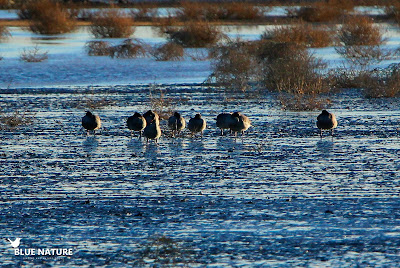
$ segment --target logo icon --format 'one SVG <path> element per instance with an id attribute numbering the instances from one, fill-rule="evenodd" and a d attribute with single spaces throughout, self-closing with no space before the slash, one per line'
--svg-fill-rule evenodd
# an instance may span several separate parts
<path id="1" fill-rule="evenodd" d="M 15 241 L 13 241 L 8 238 L 8 241 L 12 244 L 10 245 L 14 248 L 17 248 L 20 244 L 21 238 L 16 238 Z"/>

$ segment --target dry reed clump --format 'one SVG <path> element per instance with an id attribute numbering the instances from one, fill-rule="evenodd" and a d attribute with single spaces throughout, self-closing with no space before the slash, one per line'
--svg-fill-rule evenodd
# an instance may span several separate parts
<path id="1" fill-rule="evenodd" d="M 13 129 L 24 126 L 25 125 L 32 124 L 34 117 L 26 112 L 22 113 L 18 111 L 16 111 L 9 115 L 8 115 L 1 113 L 0 114 L 0 130 L 4 130 L 6 129 L 8 130 Z"/>
<path id="2" fill-rule="evenodd" d="M 167 98 L 165 97 L 165 93 L 161 90 L 159 90 L 158 95 L 158 96 L 153 94 L 153 92 L 154 88 L 150 88 L 149 95 L 150 104 L 153 111 L 156 111 L 162 121 L 168 119 L 171 114 L 176 110 L 174 102 L 172 98 Z"/>
<path id="3" fill-rule="evenodd" d="M 301 22 L 294 25 L 279 26 L 271 30 L 265 32 L 262 36 L 263 39 L 271 40 L 276 42 L 283 43 L 287 42 L 305 46 L 310 47 L 326 47 L 332 45 L 332 31 L 328 27 L 324 26 L 314 26 L 308 23 Z"/>
<path id="4" fill-rule="evenodd" d="M 66 8 L 59 3 L 54 1 L 48 0 L 39 0 L 35 1 L 30 1 L 22 5 L 18 13 L 21 19 L 31 19 L 30 28 L 33 32 L 43 34 L 58 34 L 70 32 L 75 29 L 75 20 L 71 19 L 71 15 Z"/>
<path id="5" fill-rule="evenodd" d="M 159 61 L 179 61 L 183 59 L 184 55 L 184 50 L 183 46 L 180 45 L 173 42 L 168 42 L 164 44 L 157 47 L 153 50 L 152 54 L 158 62 Z"/>
<path id="6" fill-rule="evenodd" d="M 308 22 L 325 22 L 336 21 L 338 20 L 354 8 L 354 4 L 352 1 L 344 0 L 329 0 L 325 2 L 317 2 L 311 5 L 302 7 L 299 9 L 294 10 L 292 9 L 288 9 L 288 15 L 294 17 L 301 19 Z"/>
<path id="7" fill-rule="evenodd" d="M 119 11 L 114 9 L 109 10 L 101 11 L 93 15 L 92 20 L 92 24 L 90 28 L 91 33 L 97 38 L 123 38 L 130 37 L 134 31 L 134 27 L 132 27 L 132 19 L 126 15 Z"/>
<path id="8" fill-rule="evenodd" d="M 400 64 L 394 64 L 384 69 L 376 69 L 369 72 L 365 72 L 360 75 L 362 79 L 361 87 L 363 88 L 364 95 L 368 98 L 385 98 L 398 97 L 400 94 Z"/>
<path id="9" fill-rule="evenodd" d="M 352 67 L 360 67 L 362 70 L 372 63 L 381 61 L 390 55 L 389 52 L 382 48 L 382 46 L 386 41 L 383 36 L 379 27 L 374 25 L 372 19 L 365 17 L 351 17 L 346 20 L 338 31 L 337 38 L 338 45 L 335 49 L 337 53 L 343 56 Z"/>
<path id="10" fill-rule="evenodd" d="M 254 52 L 254 43 L 237 40 L 235 41 L 231 41 L 224 45 L 217 46 L 211 49 L 210 54 L 214 60 L 213 61 L 213 72 L 208 79 L 210 81 L 214 81 L 219 85 L 227 88 L 229 87 L 236 91 L 246 91 L 249 87 L 250 82 L 258 80 L 258 64 L 256 56 Z"/>
<path id="11" fill-rule="evenodd" d="M 185 24 L 182 28 L 168 27 L 165 32 L 169 35 L 169 40 L 178 44 L 184 47 L 207 47 L 216 44 L 222 37 L 222 33 L 215 27 L 206 22 L 199 22 L 201 21 L 194 22 L 192 21 Z"/>
<path id="12" fill-rule="evenodd" d="M 46 51 L 42 52 L 37 45 L 36 47 L 29 49 L 23 49 L 22 53 L 20 55 L 20 59 L 26 62 L 41 62 L 48 59 L 48 51 Z"/>
<path id="13" fill-rule="evenodd" d="M 148 49 L 146 44 L 145 44 L 139 40 L 135 39 L 125 39 L 122 44 L 114 46 L 110 48 L 110 54 L 109 54 L 111 58 L 134 58 L 147 55 L 149 49 Z"/>
<path id="14" fill-rule="evenodd" d="M 109 43 L 110 42 L 102 41 L 90 41 L 85 44 L 85 46 L 86 50 L 89 56 L 109 56 L 110 54 L 111 47 Z"/>

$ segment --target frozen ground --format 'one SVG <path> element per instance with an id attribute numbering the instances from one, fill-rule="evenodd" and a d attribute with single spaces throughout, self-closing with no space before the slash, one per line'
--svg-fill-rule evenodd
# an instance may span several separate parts
<path id="1" fill-rule="evenodd" d="M 33 264 L 66 267 L 154 267 L 169 266 L 250 267 L 400 267 L 400 198 L 399 99 L 385 100 L 365 100 L 357 91 L 331 95 L 332 110 L 340 123 L 333 139 L 326 134 L 321 140 L 315 126 L 316 112 L 284 112 L 276 108 L 275 100 L 270 96 L 247 100 L 233 95 L 229 103 L 221 92 L 194 85 L 178 86 L 161 86 L 187 119 L 199 111 L 207 119 L 208 126 L 203 139 L 186 137 L 174 139 L 163 136 L 158 146 L 131 138 L 125 126 L 125 119 L 135 111 L 146 111 L 149 107 L 148 86 L 91 87 L 89 98 L 106 98 L 113 101 L 113 105 L 94 111 L 102 117 L 104 129 L 97 137 L 86 137 L 79 125 L 85 110 L 74 107 L 87 97 L 86 88 L 74 87 L 51 89 L 22 90 L 17 94 L 0 94 L 0 101 L 6 112 L 19 108 L 35 115 L 33 124 L 14 131 L 1 130 L 0 175 L 0 237 L 22 237 L 20 248 L 73 248 L 73 257 L 38 259 L 14 256 L 8 241 L 4 241 L 0 258 L 3 267 L 13 267 Z M 248 115 L 254 124 L 243 141 L 219 136 L 213 120 L 218 112 L 239 110 Z"/>

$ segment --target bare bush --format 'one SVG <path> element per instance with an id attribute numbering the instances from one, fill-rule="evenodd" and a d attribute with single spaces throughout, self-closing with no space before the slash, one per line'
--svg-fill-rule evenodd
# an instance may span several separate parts
<path id="1" fill-rule="evenodd" d="M 185 47 L 207 47 L 215 44 L 221 39 L 222 35 L 220 31 L 215 27 L 206 22 L 202 22 L 189 22 L 185 24 L 182 28 L 169 27 L 166 32 L 169 36 L 169 40 L 174 42 Z"/>
<path id="2" fill-rule="evenodd" d="M 382 45 L 387 41 L 383 37 L 380 28 L 374 25 L 372 19 L 365 17 L 349 17 L 338 31 L 338 47 L 335 48 L 336 52 L 344 57 L 352 67 L 359 67 L 364 70 L 370 64 L 382 61 L 390 55 L 390 52 L 382 48 Z"/>
<path id="3" fill-rule="evenodd" d="M 184 48 L 180 45 L 173 42 L 168 42 L 160 46 L 156 47 L 152 53 L 156 60 L 159 61 L 178 61 L 183 59 L 184 55 Z"/>
<path id="4" fill-rule="evenodd" d="M 110 55 L 111 46 L 110 46 L 109 42 L 103 41 L 90 41 L 85 44 L 85 46 L 86 50 L 89 56 L 106 56 Z"/>
<path id="5" fill-rule="evenodd" d="M 132 27 L 132 19 L 127 16 L 121 12 L 117 10 L 112 9 L 110 10 L 101 11 L 93 15 L 92 21 L 92 25 L 90 26 L 90 30 L 93 35 L 97 38 L 121 38 L 130 37 L 134 31 L 134 27 Z"/>
<path id="6" fill-rule="evenodd" d="M 147 54 L 149 50 L 148 46 L 139 40 L 135 39 L 125 39 L 122 44 L 114 46 L 110 48 L 110 57 L 115 58 L 113 57 L 120 58 L 134 58 L 147 55 Z"/>
<path id="7" fill-rule="evenodd" d="M 26 62 L 41 62 L 48 59 L 48 51 L 46 51 L 42 52 L 36 45 L 36 47 L 29 49 L 23 49 L 23 50 L 20 56 L 20 59 Z"/>
<path id="8" fill-rule="evenodd" d="M 219 85 L 226 87 L 231 87 L 235 90 L 245 91 L 248 89 L 250 80 L 251 81 L 257 80 L 258 66 L 256 55 L 253 52 L 254 43 L 237 40 L 235 41 L 231 41 L 227 44 L 214 47 L 210 53 L 214 59 L 213 64 L 213 72 L 209 79 L 210 81 L 214 79 Z"/>
<path id="9" fill-rule="evenodd" d="M 301 22 L 295 25 L 285 26 L 279 26 L 271 30 L 265 32 L 262 36 L 263 39 L 268 39 L 277 42 L 282 42 L 280 43 L 288 42 L 309 47 L 326 47 L 332 45 L 332 31 L 325 26 L 314 26 L 311 24 Z"/>
<path id="10" fill-rule="evenodd" d="M 29 1 L 20 8 L 19 13 L 20 18 L 25 19 L 31 19 L 30 28 L 33 32 L 43 34 L 57 34 L 70 32 L 75 29 L 75 21 L 71 19 L 71 14 L 67 10 L 67 9 L 57 2 L 49 0 L 39 0 L 35 1 Z"/>
<path id="11" fill-rule="evenodd" d="M 282 109 L 286 110 L 299 111 L 310 111 L 312 110 L 325 108 L 328 102 L 330 101 L 325 98 L 321 98 L 318 96 L 313 95 L 295 94 L 280 93 L 278 97 L 278 99 L 282 107 Z"/>

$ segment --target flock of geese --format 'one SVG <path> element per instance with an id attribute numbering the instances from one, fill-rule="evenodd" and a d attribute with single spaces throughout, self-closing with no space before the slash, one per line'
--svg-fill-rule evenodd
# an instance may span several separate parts
<path id="1" fill-rule="evenodd" d="M 149 110 L 142 115 L 137 112 L 127 119 L 127 126 L 133 136 L 134 132 L 139 132 L 139 139 L 143 135 L 149 142 L 149 139 L 153 140 L 157 143 L 162 134 L 160 126 L 160 120 L 159 116 L 156 112 Z M 249 118 L 239 112 L 232 113 L 222 113 L 217 116 L 216 121 L 216 125 L 221 131 L 221 135 L 223 135 L 225 130 L 227 129 L 234 133 L 236 138 L 238 132 L 242 133 L 242 137 L 245 131 L 251 126 L 251 122 Z M 333 137 L 333 129 L 337 127 L 337 121 L 335 115 L 324 110 L 317 118 L 317 126 L 320 130 L 320 135 L 322 139 L 322 130 L 330 130 Z M 186 121 L 179 112 L 175 112 L 168 120 L 168 126 L 172 133 L 173 138 L 186 128 Z M 101 125 L 101 121 L 99 116 L 87 111 L 85 116 L 82 119 L 82 125 L 87 131 L 88 136 L 92 130 L 94 135 L 96 130 L 100 129 Z M 205 119 L 200 114 L 196 114 L 195 117 L 190 119 L 187 125 L 192 137 L 198 133 L 202 136 L 207 124 Z"/>

